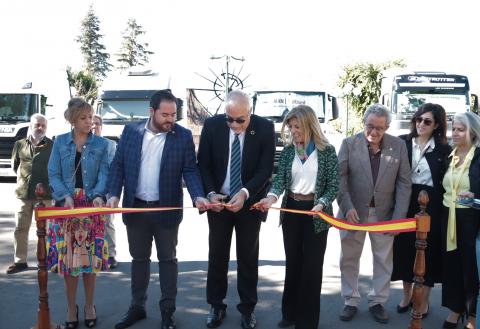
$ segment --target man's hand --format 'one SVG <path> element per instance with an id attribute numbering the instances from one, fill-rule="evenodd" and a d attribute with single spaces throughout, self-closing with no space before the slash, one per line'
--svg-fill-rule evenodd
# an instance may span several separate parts
<path id="1" fill-rule="evenodd" d="M 74 201 L 72 197 L 68 196 L 66 197 L 65 198 L 64 203 L 64 207 L 71 209 L 75 208 L 74 207 Z"/>
<path id="2" fill-rule="evenodd" d="M 104 201 L 102 197 L 98 197 L 94 198 L 92 202 L 94 207 L 103 207 L 105 205 Z"/>
<path id="3" fill-rule="evenodd" d="M 210 204 L 214 204 L 210 206 L 210 209 L 216 212 L 219 212 L 223 210 L 224 208 L 223 202 L 227 197 L 226 195 L 220 194 L 214 194 L 209 197 Z"/>
<path id="4" fill-rule="evenodd" d="M 118 208 L 119 200 L 119 198 L 115 196 L 110 197 L 107 201 L 106 206 L 112 208 Z"/>
<path id="5" fill-rule="evenodd" d="M 359 223 L 359 217 L 357 213 L 355 208 L 349 209 L 346 215 L 346 220 L 352 223 Z"/>
<path id="6" fill-rule="evenodd" d="M 235 194 L 227 204 L 226 208 L 228 208 L 226 209 L 235 213 L 241 210 L 242 209 L 247 196 L 245 192 L 241 190 Z"/>
<path id="7" fill-rule="evenodd" d="M 205 211 L 209 209 L 210 203 L 208 199 L 201 197 L 197 197 L 195 200 L 195 207 L 200 211 Z"/>
<path id="8" fill-rule="evenodd" d="M 265 212 L 278 200 L 272 195 L 268 195 L 270 196 L 265 197 L 255 204 L 254 203 L 254 208 L 263 212 Z"/>
<path id="9" fill-rule="evenodd" d="M 310 210 L 314 212 L 319 212 L 323 211 L 324 205 L 321 203 L 320 203 L 316 205 Z M 313 215 L 314 218 L 321 218 L 317 215 Z"/>

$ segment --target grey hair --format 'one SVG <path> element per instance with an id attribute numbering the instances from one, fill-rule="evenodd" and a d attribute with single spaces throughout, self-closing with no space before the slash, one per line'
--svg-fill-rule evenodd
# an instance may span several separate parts
<path id="1" fill-rule="evenodd" d="M 363 123 L 365 124 L 367 119 L 370 114 L 372 114 L 378 117 L 385 117 L 387 121 L 387 126 L 389 126 L 391 122 L 392 119 L 391 114 L 387 107 L 383 105 L 376 103 L 375 104 L 369 105 L 366 110 L 363 117 Z"/>
<path id="2" fill-rule="evenodd" d="M 34 123 L 34 122 L 42 120 L 46 122 L 48 122 L 47 118 L 42 114 L 38 113 L 36 113 L 32 115 L 30 119 L 30 123 Z"/>
<path id="3" fill-rule="evenodd" d="M 465 127 L 467 131 L 467 135 L 471 144 L 477 147 L 480 147 L 480 120 L 479 116 L 471 112 L 462 112 L 464 113 L 459 113 L 454 116 L 453 122 L 457 121 L 461 123 Z"/>
<path id="4" fill-rule="evenodd" d="M 233 90 L 227 94 L 225 108 L 226 110 L 230 103 L 234 103 L 243 104 L 247 105 L 249 112 L 251 109 L 250 98 L 247 94 L 240 90 Z"/>

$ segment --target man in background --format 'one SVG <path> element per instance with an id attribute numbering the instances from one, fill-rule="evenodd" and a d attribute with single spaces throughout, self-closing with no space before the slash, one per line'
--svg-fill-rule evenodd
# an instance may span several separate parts
<path id="1" fill-rule="evenodd" d="M 49 200 L 50 196 L 47 167 L 52 148 L 53 142 L 45 136 L 47 129 L 47 119 L 41 114 L 36 114 L 32 115 L 30 122 L 29 130 L 26 138 L 19 140 L 15 142 L 12 154 L 12 167 L 17 175 L 17 182 L 16 195 L 20 203 L 20 208 L 16 215 L 16 227 L 14 233 L 14 263 L 8 267 L 6 274 L 12 274 L 27 270 L 28 235 L 31 224 L 34 207 L 36 201 L 35 188 L 38 183 L 42 183 L 47 193 L 43 198 Z"/>
<path id="2" fill-rule="evenodd" d="M 113 214 L 106 215 L 106 238 L 108 243 L 109 257 L 109 263 L 110 269 L 115 269 L 118 265 L 116 258 L 116 246 L 115 227 L 113 222 L 114 218 Z M 93 122 L 92 131 L 96 136 L 102 136 L 103 120 L 101 116 L 96 113 L 93 118 Z M 108 154 L 109 164 L 111 163 L 115 154 L 116 148 L 116 142 L 112 140 L 107 138 L 108 144 Z"/>

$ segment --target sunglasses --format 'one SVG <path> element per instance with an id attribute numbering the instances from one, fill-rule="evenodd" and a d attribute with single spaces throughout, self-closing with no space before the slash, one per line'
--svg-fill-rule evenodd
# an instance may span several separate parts
<path id="1" fill-rule="evenodd" d="M 421 117 L 417 117 L 416 119 L 415 117 L 415 122 L 418 124 L 424 123 L 424 125 L 429 126 L 432 124 L 433 124 L 433 120 L 426 118 Z"/>
<path id="2" fill-rule="evenodd" d="M 230 117 L 231 116 L 226 116 L 226 121 L 231 124 L 235 122 L 239 124 L 242 124 L 246 122 L 246 119 L 236 118 L 238 119 L 234 118 Z"/>

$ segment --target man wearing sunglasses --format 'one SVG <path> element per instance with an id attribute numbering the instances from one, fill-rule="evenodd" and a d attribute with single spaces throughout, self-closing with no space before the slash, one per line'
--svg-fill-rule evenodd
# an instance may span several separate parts
<path id="1" fill-rule="evenodd" d="M 234 228 L 236 233 L 238 278 L 237 284 L 240 300 L 237 308 L 241 314 L 241 328 L 256 328 L 256 320 L 253 313 L 257 300 L 259 237 L 260 223 L 267 215 L 256 210 L 250 210 L 250 206 L 266 196 L 269 186 L 269 182 L 273 169 L 275 147 L 274 142 L 274 128 L 273 123 L 263 118 L 251 114 L 250 99 L 246 94 L 240 91 L 232 91 L 227 96 L 225 110 L 225 114 L 215 116 L 206 120 L 201 135 L 198 153 L 198 162 L 205 191 L 208 195 L 209 201 L 215 205 L 208 211 L 209 231 L 209 260 L 207 282 L 207 302 L 212 306 L 206 322 L 207 328 L 215 328 L 222 324 L 227 305 L 223 302 L 227 292 L 227 277 L 232 233 Z"/>

